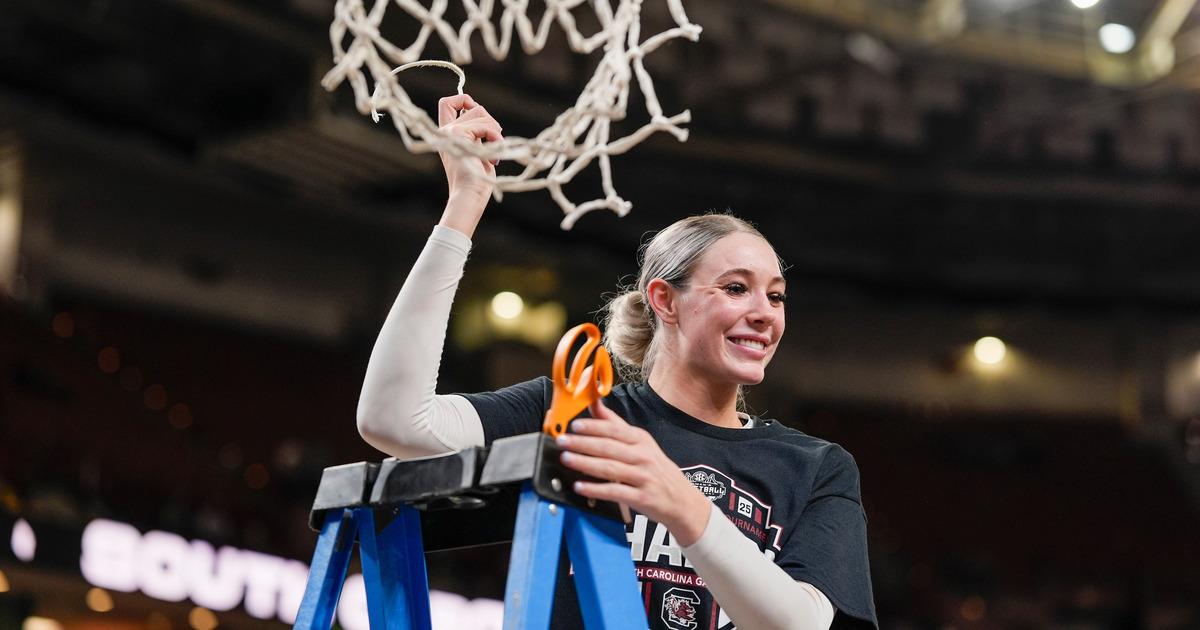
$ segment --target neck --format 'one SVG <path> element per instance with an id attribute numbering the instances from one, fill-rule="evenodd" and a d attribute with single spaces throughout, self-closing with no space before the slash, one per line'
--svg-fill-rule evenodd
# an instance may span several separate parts
<path id="1" fill-rule="evenodd" d="M 743 425 L 737 413 L 737 394 L 738 390 L 736 385 L 710 386 L 697 380 L 673 378 L 673 374 L 682 374 L 684 370 L 654 369 L 646 381 L 654 391 L 667 403 L 704 422 L 715 426 L 731 428 L 738 428 Z"/>

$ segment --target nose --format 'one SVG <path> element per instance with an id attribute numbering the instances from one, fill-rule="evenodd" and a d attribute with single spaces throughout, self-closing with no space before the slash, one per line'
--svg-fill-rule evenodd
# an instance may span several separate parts
<path id="1" fill-rule="evenodd" d="M 763 327 L 768 327 L 774 325 L 782 315 L 782 309 L 778 306 L 772 303 L 768 295 L 761 294 L 754 300 L 754 308 L 748 315 L 751 322 Z"/>
<path id="2" fill-rule="evenodd" d="M 765 328 L 774 325 L 776 321 L 776 315 L 768 311 L 761 311 L 752 317 L 752 323 Z"/>

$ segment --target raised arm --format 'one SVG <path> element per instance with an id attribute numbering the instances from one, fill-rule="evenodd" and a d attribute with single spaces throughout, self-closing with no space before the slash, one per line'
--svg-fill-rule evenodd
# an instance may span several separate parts
<path id="1" fill-rule="evenodd" d="M 494 165 L 476 158 L 441 155 L 449 186 L 448 202 L 441 219 L 415 263 L 381 329 L 369 361 L 358 406 L 357 421 L 359 432 L 367 442 L 394 457 L 409 458 L 447 452 L 484 443 L 482 424 L 473 406 L 461 396 L 436 396 L 436 381 L 452 303 L 471 245 L 471 238 L 491 196 Z M 485 110 L 467 95 L 444 98 L 439 102 L 439 122 L 442 129 L 477 142 L 500 140 L 500 126 Z"/>

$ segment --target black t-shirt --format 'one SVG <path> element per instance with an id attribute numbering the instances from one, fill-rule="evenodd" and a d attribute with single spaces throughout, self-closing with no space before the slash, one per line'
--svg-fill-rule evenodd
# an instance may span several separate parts
<path id="1" fill-rule="evenodd" d="M 868 567 L 865 514 L 861 504 L 858 470 L 853 459 L 841 446 L 806 435 L 772 420 L 757 421 L 749 428 L 721 428 L 705 423 L 664 402 L 647 384 L 618 384 L 604 400 L 606 406 L 632 424 L 650 432 L 664 452 L 705 495 L 750 539 L 792 578 L 813 584 L 837 607 L 833 628 L 877 628 Z M 728 630 L 734 628 L 664 527 L 637 514 L 627 531 L 651 630 Z M 540 431 L 553 392 L 552 381 L 543 377 L 493 392 L 466 395 L 482 419 L 487 445 L 502 437 Z M 552 628 L 582 628 L 572 582 L 560 572 Z"/>

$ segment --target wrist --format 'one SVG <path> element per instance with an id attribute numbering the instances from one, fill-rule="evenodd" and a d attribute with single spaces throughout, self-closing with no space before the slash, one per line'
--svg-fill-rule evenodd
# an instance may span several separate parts
<path id="1" fill-rule="evenodd" d="M 705 532 L 712 512 L 712 505 L 710 500 L 693 486 L 693 492 L 689 493 L 688 500 L 684 501 L 677 522 L 668 528 L 677 543 L 682 547 L 688 547 L 698 542 Z"/>
<path id="2" fill-rule="evenodd" d="M 437 224 L 453 229 L 471 237 L 480 220 L 488 202 L 488 195 L 456 191 L 451 193 L 441 218 Z"/>

